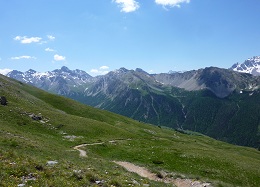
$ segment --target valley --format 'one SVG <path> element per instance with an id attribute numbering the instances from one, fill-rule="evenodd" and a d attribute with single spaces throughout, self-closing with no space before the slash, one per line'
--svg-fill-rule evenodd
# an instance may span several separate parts
<path id="1" fill-rule="evenodd" d="M 138 68 L 135 70 L 128 70 L 124 67 L 102 76 L 93 77 L 81 70 L 71 70 L 66 67 L 49 72 L 41 73 L 31 70 L 25 72 L 12 71 L 7 76 L 37 87 L 49 92 L 67 97 L 88 105 L 132 118 L 141 122 L 153 124 L 157 126 L 164 126 L 183 131 L 193 131 L 207 135 L 216 139 L 238 145 L 260 148 L 260 134 L 259 130 L 260 108 L 260 93 L 259 89 L 260 81 L 260 77 L 246 73 L 242 73 L 229 69 L 225 69 L 213 67 L 179 73 L 179 72 L 155 74 L 150 74 Z M 254 63 L 250 62 L 254 65 L 258 63 L 256 56 Z"/>
<path id="2" fill-rule="evenodd" d="M 154 181 L 150 179 L 128 171 L 113 162 L 128 162 L 147 169 L 148 171 L 166 179 L 199 181 L 203 183 L 209 183 L 213 186 L 256 186 L 260 184 L 259 178 L 260 152 L 253 148 L 236 146 L 216 140 L 200 134 L 179 132 L 165 127 L 160 127 L 143 123 L 103 110 L 93 108 L 63 97 L 48 93 L 23 83 L 0 75 L 0 94 L 8 99 L 7 106 L 1 105 L 0 135 L 0 168 L 1 186 L 71 186 L 160 186 L 173 186 L 160 181 Z M 82 146 L 76 148 L 87 152 L 87 157 L 81 156 L 74 146 L 90 144 L 86 147 Z"/>

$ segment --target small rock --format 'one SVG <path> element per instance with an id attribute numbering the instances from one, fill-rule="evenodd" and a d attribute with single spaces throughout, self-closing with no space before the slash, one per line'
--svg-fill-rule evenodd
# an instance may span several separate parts
<path id="1" fill-rule="evenodd" d="M 24 184 L 18 184 L 18 187 L 22 187 L 26 185 Z"/>
<path id="2" fill-rule="evenodd" d="M 82 172 L 81 170 L 73 170 L 74 173 L 78 173 L 78 174 Z"/>
<path id="3" fill-rule="evenodd" d="M 35 174 L 33 173 L 28 174 L 27 176 L 23 176 L 22 178 L 23 182 L 27 183 L 25 182 L 29 181 L 35 181 L 36 179 Z"/>
<path id="4" fill-rule="evenodd" d="M 50 166 L 52 166 L 58 163 L 57 161 L 47 161 L 47 165 Z"/>
<path id="5" fill-rule="evenodd" d="M 66 135 L 68 136 L 63 136 L 63 138 L 68 139 L 69 141 L 73 141 L 78 137 L 74 135 Z"/>
<path id="6" fill-rule="evenodd" d="M 103 179 L 102 181 L 95 181 L 95 182 L 97 185 L 102 184 L 104 183 Z"/>
<path id="7" fill-rule="evenodd" d="M 30 114 L 29 117 L 33 118 L 32 119 L 37 121 L 42 120 L 42 116 L 39 116 L 34 114 Z"/>

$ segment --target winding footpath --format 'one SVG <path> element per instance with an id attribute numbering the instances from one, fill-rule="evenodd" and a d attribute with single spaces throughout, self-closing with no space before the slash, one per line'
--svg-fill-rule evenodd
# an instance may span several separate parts
<path id="1" fill-rule="evenodd" d="M 103 142 L 99 142 L 99 143 L 85 144 L 78 145 L 73 148 L 74 149 L 80 152 L 79 156 L 82 157 L 87 157 L 87 154 L 85 150 L 80 149 L 81 147 L 90 146 L 97 145 L 101 145 L 105 143 Z"/>
<path id="2" fill-rule="evenodd" d="M 210 184 L 212 183 L 203 183 L 203 182 L 190 179 L 182 179 L 178 178 L 176 179 L 170 178 L 166 176 L 163 178 L 159 178 L 156 174 L 151 172 L 147 169 L 145 167 L 141 167 L 131 163 L 127 162 L 118 161 L 114 161 L 116 164 L 121 166 L 127 170 L 127 171 L 135 173 L 142 177 L 147 178 L 147 179 L 159 182 L 163 182 L 168 184 L 172 184 L 177 187 L 214 187 Z M 97 143 L 87 144 L 83 144 L 75 146 L 73 149 L 79 151 L 80 154 L 78 155 L 81 157 L 87 157 L 87 152 L 84 150 L 80 149 L 80 148 L 88 146 L 99 145 L 101 145 L 105 143 L 106 142 L 99 142 Z M 113 140 L 111 141 L 108 142 L 110 143 L 114 143 L 117 141 Z"/>

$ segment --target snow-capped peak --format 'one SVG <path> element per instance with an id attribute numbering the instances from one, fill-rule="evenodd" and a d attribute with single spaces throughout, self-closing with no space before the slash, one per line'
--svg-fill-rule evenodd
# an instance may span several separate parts
<path id="1" fill-rule="evenodd" d="M 72 86 L 84 84 L 92 79 L 92 77 L 84 71 L 80 70 L 71 70 L 64 66 L 60 69 L 57 69 L 52 71 L 44 72 L 38 72 L 34 70 L 30 69 L 26 72 L 22 72 L 14 70 L 8 73 L 7 76 L 18 80 L 24 82 L 35 85 L 37 87 L 46 89 L 49 87 L 48 89 L 51 90 L 56 86 L 62 83 L 66 86 L 61 86 L 62 91 L 60 93 L 64 93 L 70 89 L 68 85 L 72 85 Z"/>
<path id="2" fill-rule="evenodd" d="M 254 74 L 252 75 L 256 76 L 260 76 L 260 56 L 254 56 L 253 58 L 249 58 L 241 64 L 239 63 L 234 64 L 230 69 L 232 69 L 232 70 L 244 73 Z"/>

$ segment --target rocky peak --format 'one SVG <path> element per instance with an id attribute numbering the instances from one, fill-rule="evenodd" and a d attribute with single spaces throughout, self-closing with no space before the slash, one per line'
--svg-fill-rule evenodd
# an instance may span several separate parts
<path id="1" fill-rule="evenodd" d="M 124 74 L 130 71 L 130 70 L 127 69 L 123 67 L 121 67 L 121 68 L 110 72 L 107 74 L 108 76 L 118 74 L 116 75 L 120 74 Z"/>
<path id="2" fill-rule="evenodd" d="M 81 75 L 84 74 L 88 74 L 86 72 L 82 70 L 77 69 L 73 71 L 76 73 Z"/>
<path id="3" fill-rule="evenodd" d="M 255 56 L 251 58 L 249 58 L 242 63 L 243 64 L 237 63 L 236 63 L 229 69 L 233 69 L 232 70 L 244 73 L 249 73 L 255 76 L 260 76 L 260 56 Z"/>
<path id="4" fill-rule="evenodd" d="M 61 69 L 56 69 L 52 71 L 52 72 L 60 74 L 63 74 L 66 73 L 64 74 L 71 73 L 71 71 L 68 67 L 64 66 L 62 66 Z"/>
<path id="5" fill-rule="evenodd" d="M 23 72 L 16 70 L 14 70 L 8 73 L 9 74 L 23 74 Z"/>
<path id="6" fill-rule="evenodd" d="M 6 76 L 16 79 L 20 80 L 18 79 L 23 76 L 23 72 L 15 70 L 14 70 L 10 72 L 6 75 Z"/>
<path id="7" fill-rule="evenodd" d="M 62 66 L 61 69 L 61 71 L 70 73 L 71 71 L 68 67 L 64 66 Z"/>
<path id="8" fill-rule="evenodd" d="M 140 68 L 136 68 L 136 70 L 135 71 L 140 73 L 149 74 L 147 72 Z"/>
<path id="9" fill-rule="evenodd" d="M 119 70 L 120 73 L 127 73 L 129 70 L 123 67 L 122 66 Z"/>
<path id="10" fill-rule="evenodd" d="M 31 69 L 30 69 L 24 73 L 29 74 L 35 74 L 37 72 L 35 70 Z"/>

